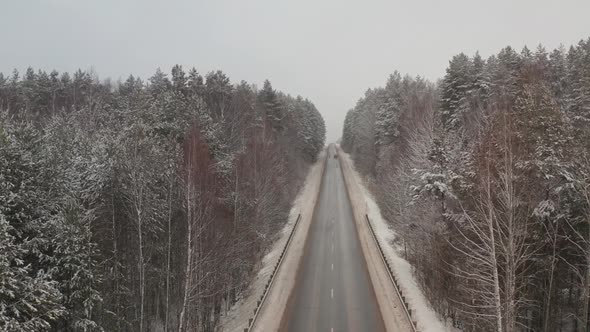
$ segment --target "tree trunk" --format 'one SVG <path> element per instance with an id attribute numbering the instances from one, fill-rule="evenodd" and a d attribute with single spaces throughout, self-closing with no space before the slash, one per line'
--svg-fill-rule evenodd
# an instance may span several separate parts
<path id="1" fill-rule="evenodd" d="M 186 255 L 186 259 L 184 275 L 184 284 L 182 305 L 179 322 L 179 331 L 187 331 L 188 327 L 185 322 L 186 318 L 186 313 L 188 305 L 188 299 L 191 286 L 192 258 L 193 254 L 192 250 L 193 246 L 192 239 L 192 218 L 193 220 L 192 211 L 192 204 L 195 204 L 192 200 L 192 191 L 191 187 L 192 185 L 191 176 L 189 175 L 187 186 L 186 200 L 187 208 L 187 218 Z M 188 171 L 190 175 L 191 170 L 189 166 Z"/>
<path id="2" fill-rule="evenodd" d="M 488 210 L 488 228 L 490 240 L 490 251 L 491 266 L 493 270 L 494 301 L 496 320 L 497 328 L 497 332 L 503 332 L 502 304 L 501 299 L 501 293 L 498 268 L 499 269 L 497 258 L 496 240 L 495 231 L 495 216 L 493 203 L 491 189 L 491 182 L 489 166 L 488 164 L 486 195 Z"/>
<path id="3" fill-rule="evenodd" d="M 119 303 L 119 288 L 118 265 L 118 249 L 116 227 L 115 209 L 114 196 L 114 192 L 111 197 L 112 213 L 112 226 L 113 248 L 113 268 L 114 290 L 114 301 L 117 324 L 117 329 L 121 332 L 120 308 Z"/>
<path id="4" fill-rule="evenodd" d="M 557 256 L 556 251 L 557 230 L 555 230 L 553 235 L 552 252 L 550 272 L 549 279 L 548 290 L 548 294 L 546 300 L 545 311 L 543 321 L 543 332 L 550 332 L 550 315 L 552 306 L 551 304 L 553 292 L 555 268 Z"/>
<path id="5" fill-rule="evenodd" d="M 145 287 L 144 272 L 144 262 L 142 240 L 142 228 L 141 215 L 141 211 L 138 210 L 138 239 L 139 243 L 138 247 L 139 253 L 139 270 L 140 304 L 139 331 L 143 332 L 144 310 Z"/>
<path id="6" fill-rule="evenodd" d="M 580 332 L 587 332 L 588 322 L 589 299 L 590 295 L 590 186 L 586 185 L 587 181 L 584 181 L 583 188 L 583 193 L 586 205 L 587 210 L 586 211 L 587 235 L 586 244 L 586 268 L 585 275 L 582 292 L 581 299 L 583 301 L 582 306 L 582 310 L 580 314 L 580 324 L 578 330 Z"/>
<path id="7" fill-rule="evenodd" d="M 493 217 L 493 212 L 490 211 L 490 219 L 488 223 L 491 241 L 490 245 L 491 251 L 490 256 L 492 261 L 493 271 L 494 293 L 494 300 L 496 315 L 497 328 L 497 332 L 502 332 L 503 330 L 502 307 L 500 291 L 500 286 L 498 269 L 498 265 L 496 253 L 496 248 L 494 230 Z M 490 209 L 492 208 L 490 204 Z"/>
<path id="8" fill-rule="evenodd" d="M 587 250 L 586 265 L 587 263 L 583 287 L 582 291 L 581 300 L 583 301 L 582 306 L 582 310 L 580 314 L 580 319 L 579 332 L 586 332 L 588 324 L 589 297 L 590 285 L 590 243 Z M 589 234 L 588 235 L 590 240 L 590 227 L 588 230 Z"/>
<path id="9" fill-rule="evenodd" d="M 168 230 L 167 254 L 166 277 L 166 297 L 165 301 L 166 305 L 165 310 L 165 322 L 164 331 L 166 332 L 168 331 L 169 317 L 169 310 L 170 288 L 170 272 L 171 250 L 171 243 L 172 239 L 171 232 L 172 207 L 172 196 L 173 178 L 171 177 L 169 185 L 170 185 L 169 190 L 168 213 Z"/>

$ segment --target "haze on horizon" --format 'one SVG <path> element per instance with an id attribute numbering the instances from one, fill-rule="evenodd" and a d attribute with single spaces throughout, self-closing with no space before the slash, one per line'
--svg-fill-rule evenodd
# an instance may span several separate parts
<path id="1" fill-rule="evenodd" d="M 1 3 L 0 39 L 4 42 L 0 53 L 0 72 L 9 73 L 15 68 L 22 72 L 30 66 L 36 69 L 66 71 L 93 68 L 100 78 L 123 79 L 131 74 L 146 78 L 152 75 L 158 67 L 167 72 L 177 63 L 189 68 L 195 66 L 202 74 L 220 68 L 235 82 L 245 80 L 260 86 L 268 78 L 276 88 L 294 95 L 301 95 L 313 101 L 326 120 L 328 143 L 340 137 L 344 116 L 369 87 L 381 86 L 394 70 L 435 80 L 443 76 L 450 57 L 461 52 L 472 54 L 478 51 L 486 58 L 508 44 L 519 50 L 525 45 L 534 50 L 540 42 L 548 49 L 558 47 L 561 42 L 566 47 L 588 37 L 590 30 L 587 15 L 590 11 L 590 2 L 586 0 L 540 1 L 531 0 L 519 1 L 500 0 L 496 1 L 356 1 L 316 0 L 286 1 L 266 0 L 168 1 L 140 0 L 119 1 L 59 0 L 20 0 Z"/>

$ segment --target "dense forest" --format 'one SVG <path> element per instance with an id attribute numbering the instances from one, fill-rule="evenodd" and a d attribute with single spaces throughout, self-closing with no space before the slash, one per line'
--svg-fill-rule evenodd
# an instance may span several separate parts
<path id="1" fill-rule="evenodd" d="M 352 155 L 356 168 L 366 179 L 380 206 L 383 215 L 398 234 L 396 245 L 414 268 L 414 273 L 430 303 L 438 313 L 465 331 L 587 331 L 589 326 L 590 268 L 590 38 L 566 50 L 563 46 L 549 52 L 540 45 L 534 52 L 525 47 L 520 53 L 508 46 L 486 59 L 478 55 L 458 54 L 451 59 L 444 78 L 434 83 L 419 77 L 402 76 L 397 72 L 390 76 L 385 87 L 368 90 L 346 117 L 341 146 Z"/>
<path id="2" fill-rule="evenodd" d="M 17 71 L 7 76 L 0 74 L 0 331 L 213 331 L 220 317 L 248 286 L 264 253 L 287 220 L 292 202 L 309 168 L 324 145 L 325 129 L 322 117 L 310 101 L 277 92 L 267 80 L 261 90 L 247 83 L 232 84 L 227 76 L 219 71 L 202 76 L 194 68 L 187 73 L 178 65 L 173 67 L 170 76 L 159 70 L 146 81 L 132 76 L 123 82 L 102 81 L 91 71 L 78 71 L 73 74 L 27 70 L 22 78 Z"/>

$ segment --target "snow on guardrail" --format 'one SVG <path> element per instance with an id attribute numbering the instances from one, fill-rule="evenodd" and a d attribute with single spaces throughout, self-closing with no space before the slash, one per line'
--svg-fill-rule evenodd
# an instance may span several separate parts
<path id="1" fill-rule="evenodd" d="M 405 312 L 411 324 L 412 330 L 415 332 L 419 332 L 417 329 L 417 323 L 412 315 L 412 311 L 407 301 L 399 284 L 394 274 L 391 266 L 376 235 L 370 220 L 367 214 L 365 214 L 366 221 L 368 225 L 373 238 L 378 248 L 381 257 L 383 262 L 387 269 L 388 274 L 401 301 Z"/>
<path id="2" fill-rule="evenodd" d="M 263 293 L 258 301 L 254 310 L 252 318 L 249 318 L 247 325 L 248 326 L 244 328 L 244 332 L 249 332 L 254 325 L 258 316 L 261 307 L 264 302 L 269 291 L 280 267 L 284 259 L 287 250 L 290 244 L 296 229 L 301 219 L 301 214 L 299 214 L 292 229 L 290 233 L 287 241 L 285 245 L 282 250 L 278 260 L 275 265 L 268 280 L 265 285 Z"/>

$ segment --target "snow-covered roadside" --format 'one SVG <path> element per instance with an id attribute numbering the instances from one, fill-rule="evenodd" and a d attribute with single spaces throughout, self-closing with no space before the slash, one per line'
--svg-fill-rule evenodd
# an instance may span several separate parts
<path id="1" fill-rule="evenodd" d="M 263 305 L 257 321 L 267 321 L 271 319 L 271 323 L 263 323 L 259 324 L 271 331 L 277 330 L 285 307 L 288 296 L 295 282 L 295 274 L 299 260 L 302 254 L 305 240 L 321 184 L 321 179 L 325 164 L 326 153 L 324 150 L 319 157 L 317 162 L 311 166 L 306 178 L 305 183 L 294 202 L 288 221 L 282 230 L 280 235 L 262 261 L 260 270 L 251 285 L 242 298 L 235 303 L 226 314 L 221 317 L 221 321 L 217 330 L 231 332 L 243 332 L 248 323 L 248 319 L 252 318 L 254 310 L 276 263 L 279 258 L 299 214 L 301 214 L 301 219 L 285 257 L 267 297 L 265 304 L 269 303 L 273 305 Z M 276 328 L 273 326 L 276 322 Z"/>
<path id="2" fill-rule="evenodd" d="M 445 324 L 431 307 L 414 278 L 411 265 L 404 259 L 392 244 L 395 237 L 395 232 L 388 225 L 382 217 L 379 208 L 370 192 L 366 188 L 360 176 L 355 169 L 349 155 L 343 152 L 339 148 L 339 155 L 351 168 L 353 176 L 361 193 L 365 200 L 364 208 L 372 224 L 377 237 L 383 247 L 397 280 L 413 314 L 413 318 L 417 323 L 418 330 L 424 332 L 438 332 L 445 331 L 454 332 L 458 330 Z"/>

